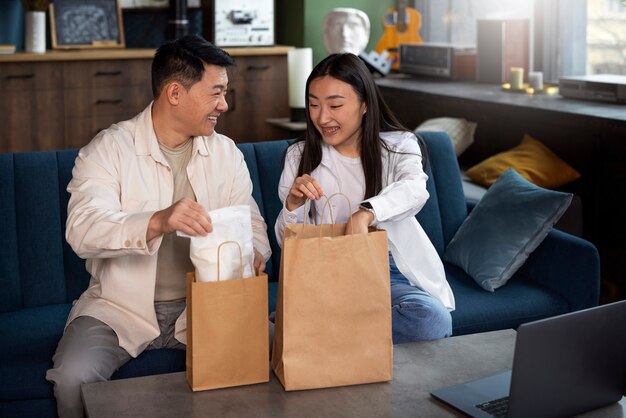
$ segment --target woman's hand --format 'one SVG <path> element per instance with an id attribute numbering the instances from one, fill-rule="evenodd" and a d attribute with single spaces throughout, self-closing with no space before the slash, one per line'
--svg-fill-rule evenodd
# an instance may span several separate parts
<path id="1" fill-rule="evenodd" d="M 319 200 L 324 194 L 323 190 L 316 180 L 306 173 L 304 175 L 295 179 L 286 200 L 286 207 L 289 211 L 293 211 L 304 204 L 307 198 L 313 200 Z"/>
<path id="2" fill-rule="evenodd" d="M 374 216 L 371 212 L 364 210 L 359 210 L 353 214 L 348 221 L 346 226 L 345 233 L 346 235 L 353 234 L 357 234 L 368 233 L 368 228 L 370 224 L 374 221 Z"/>

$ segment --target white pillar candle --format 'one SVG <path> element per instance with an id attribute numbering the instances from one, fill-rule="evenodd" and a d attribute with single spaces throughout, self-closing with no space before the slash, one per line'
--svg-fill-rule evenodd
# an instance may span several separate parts
<path id="1" fill-rule="evenodd" d="M 523 87 L 524 72 L 524 68 L 520 67 L 511 67 L 510 72 L 510 81 L 511 89 L 517 90 L 521 90 L 524 86 Z"/>
<path id="2" fill-rule="evenodd" d="M 25 35 L 24 46 L 26 52 L 37 53 L 46 53 L 46 15 L 45 11 L 29 11 L 25 13 Z"/>
<path id="3" fill-rule="evenodd" d="M 544 86 L 543 85 L 543 76 L 542 72 L 529 72 L 528 76 L 529 86 L 535 89 L 536 90 L 543 90 Z"/>
<path id="4" fill-rule="evenodd" d="M 288 82 L 289 104 L 290 108 L 297 108 L 304 109 L 305 105 L 305 93 L 306 81 L 312 70 L 312 48 L 297 48 L 288 50 Z"/>

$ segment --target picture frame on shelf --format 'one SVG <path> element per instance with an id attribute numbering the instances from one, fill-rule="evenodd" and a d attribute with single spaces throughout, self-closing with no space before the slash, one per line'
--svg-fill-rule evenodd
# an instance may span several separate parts
<path id="1" fill-rule="evenodd" d="M 99 48 L 124 48 L 125 44 L 122 14 L 119 0 L 55 0 L 49 7 L 50 15 L 51 41 L 53 49 L 76 49 Z"/>
<path id="2" fill-rule="evenodd" d="M 159 8 L 164 9 L 169 7 L 169 0 L 120 0 L 120 4 L 122 9 L 155 9 Z M 187 0 L 187 8 L 201 8 L 201 0 Z"/>

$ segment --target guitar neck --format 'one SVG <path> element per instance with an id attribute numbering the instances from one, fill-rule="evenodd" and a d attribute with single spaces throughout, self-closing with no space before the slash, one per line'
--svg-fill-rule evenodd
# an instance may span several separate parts
<path id="1" fill-rule="evenodd" d="M 407 0 L 397 0 L 396 4 L 397 14 L 397 20 L 396 24 L 398 32 L 405 32 L 407 28 L 406 20 L 407 14 L 406 16 Z"/>

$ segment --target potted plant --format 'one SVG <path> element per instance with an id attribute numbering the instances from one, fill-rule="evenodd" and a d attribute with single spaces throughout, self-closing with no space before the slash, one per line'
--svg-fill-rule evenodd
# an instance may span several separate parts
<path id="1" fill-rule="evenodd" d="M 46 49 L 46 11 L 50 3 L 50 0 L 21 0 L 25 10 L 25 40 L 24 45 L 26 52 L 41 53 L 45 53 Z"/>

